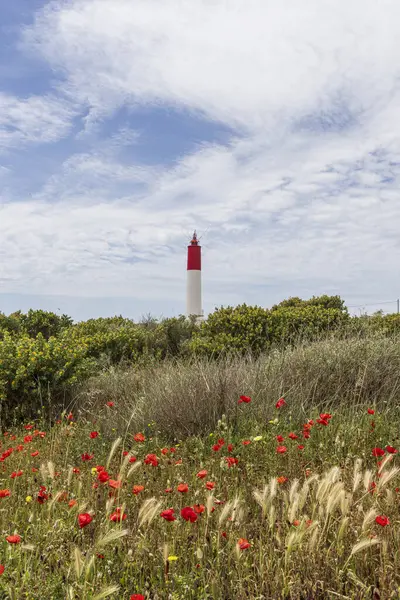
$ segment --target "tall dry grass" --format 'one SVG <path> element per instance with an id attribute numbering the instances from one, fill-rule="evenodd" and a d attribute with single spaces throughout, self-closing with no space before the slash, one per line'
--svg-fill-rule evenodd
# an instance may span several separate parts
<path id="1" fill-rule="evenodd" d="M 171 361 L 123 370 L 113 368 L 90 380 L 80 390 L 75 399 L 78 409 L 93 418 L 106 401 L 118 401 L 119 410 L 117 427 L 136 430 L 153 423 L 160 434 L 176 438 L 208 432 L 215 427 L 222 415 L 226 415 L 229 423 L 239 425 L 237 399 L 240 394 L 248 394 L 254 399 L 245 418 L 265 422 L 271 418 L 271 409 L 276 399 L 283 395 L 289 400 L 294 420 L 306 416 L 311 407 L 318 410 L 346 407 L 350 410 L 366 403 L 395 410 L 400 401 L 400 339 L 376 336 L 367 338 L 333 339 L 274 351 L 257 359 L 234 357 L 219 360 L 199 359 Z"/>

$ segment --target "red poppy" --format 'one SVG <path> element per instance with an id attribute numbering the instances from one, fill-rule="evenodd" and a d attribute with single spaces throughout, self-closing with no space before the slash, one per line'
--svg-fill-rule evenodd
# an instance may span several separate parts
<path id="1" fill-rule="evenodd" d="M 18 535 L 11 535 L 6 537 L 6 541 L 11 544 L 17 544 L 21 542 L 21 537 Z"/>
<path id="2" fill-rule="evenodd" d="M 306 447 L 303 445 L 298 445 L 297 447 L 299 451 L 300 449 L 300 451 L 304 449 Z"/>
<path id="3" fill-rule="evenodd" d="M 106 404 L 107 406 L 111 408 L 112 407 L 114 406 L 114 402 L 110 401 L 109 400 Z"/>
<path id="4" fill-rule="evenodd" d="M 92 454 L 85 453 L 81 455 L 82 462 L 83 461 L 89 461 L 93 459 L 94 455 Z"/>
<path id="5" fill-rule="evenodd" d="M 202 514 L 205 510 L 205 506 L 201 504 L 196 504 L 193 506 L 193 510 L 198 514 Z"/>
<path id="6" fill-rule="evenodd" d="M 130 596 L 130 600 L 146 600 L 145 596 L 141 594 L 134 594 Z"/>
<path id="7" fill-rule="evenodd" d="M 154 454 L 147 454 L 144 460 L 144 463 L 148 465 L 150 465 L 150 464 L 155 467 L 159 466 L 158 465 L 158 457 Z"/>
<path id="8" fill-rule="evenodd" d="M 115 511 L 115 512 L 110 515 L 110 520 L 113 522 L 120 522 L 126 520 L 127 516 L 126 513 L 121 512 L 121 508 L 117 507 Z"/>
<path id="9" fill-rule="evenodd" d="M 246 446 L 250 444 L 251 444 L 251 440 L 243 440 L 242 443 L 242 445 Z"/>
<path id="10" fill-rule="evenodd" d="M 173 488 L 169 488 L 171 487 L 167 488 L 164 490 L 166 494 L 167 493 L 172 493 L 174 491 Z"/>
<path id="11" fill-rule="evenodd" d="M 375 492 L 376 484 L 373 480 L 369 485 L 368 492 L 369 490 L 369 493 L 373 494 Z"/>
<path id="12" fill-rule="evenodd" d="M 169 449 L 167 448 L 163 448 L 162 447 L 161 452 L 163 455 L 167 455 L 169 451 Z"/>
<path id="13" fill-rule="evenodd" d="M 122 485 L 122 481 L 120 480 L 115 480 L 109 479 L 108 484 L 109 482 L 109 487 L 113 488 L 114 489 L 120 489 Z"/>
<path id="14" fill-rule="evenodd" d="M 24 429 L 29 430 L 33 429 L 33 425 L 29 424 L 27 425 L 26 426 L 25 424 Z"/>
<path id="15" fill-rule="evenodd" d="M 245 403 L 250 403 L 251 401 L 251 397 L 243 395 L 241 395 L 239 399 L 238 404 Z"/>
<path id="16" fill-rule="evenodd" d="M 78 523 L 80 528 L 82 528 L 88 525 L 93 521 L 92 516 L 88 513 L 82 513 L 78 515 Z"/>
<path id="17" fill-rule="evenodd" d="M 384 527 L 390 524 L 390 522 L 389 518 L 383 515 L 380 515 L 375 518 L 375 522 L 381 526 Z"/>
<path id="18" fill-rule="evenodd" d="M 176 520 L 174 513 L 175 512 L 173 508 L 169 509 L 167 509 L 161 512 L 160 515 L 161 517 L 167 521 L 171 522 Z"/>
<path id="19" fill-rule="evenodd" d="M 171 447 L 170 449 L 170 453 L 175 453 L 176 452 L 176 448 L 175 447 Z"/>
<path id="20" fill-rule="evenodd" d="M 1 565 L 0 563 L 0 575 L 2 575 L 4 573 L 5 569 L 4 565 Z"/>
<path id="21" fill-rule="evenodd" d="M 284 397 L 281 397 L 277 402 L 275 406 L 277 410 L 278 409 L 282 407 L 282 406 L 286 405 L 286 401 L 285 401 Z"/>
<path id="22" fill-rule="evenodd" d="M 129 463 L 133 463 L 137 461 L 137 457 L 135 456 L 131 456 L 129 459 Z"/>
<path id="23" fill-rule="evenodd" d="M 232 457 L 226 457 L 225 460 L 227 461 L 228 465 L 229 468 L 233 467 L 233 466 L 238 464 L 238 458 Z"/>
<path id="24" fill-rule="evenodd" d="M 71 508 L 79 503 L 77 501 L 76 499 L 71 499 L 68 504 L 69 507 Z"/>
<path id="25" fill-rule="evenodd" d="M 188 506 L 181 509 L 181 515 L 184 520 L 192 522 L 192 523 L 196 521 L 198 517 L 196 513 L 194 512 L 193 508 Z"/>
<path id="26" fill-rule="evenodd" d="M 294 440 L 298 439 L 298 437 L 295 433 L 291 433 L 287 436 L 291 439 Z"/>
<path id="27" fill-rule="evenodd" d="M 10 477 L 14 479 L 14 478 L 19 477 L 23 475 L 23 471 L 22 470 L 18 470 L 20 471 L 13 472 Z"/>
<path id="28" fill-rule="evenodd" d="M 46 487 L 44 486 L 40 486 L 40 490 L 39 490 L 37 499 L 40 504 L 43 504 L 47 499 L 48 501 L 49 496 L 46 492 Z"/>
<path id="29" fill-rule="evenodd" d="M 80 469 L 75 467 L 74 469 L 73 467 L 73 473 L 76 474 L 80 474 Z"/>
<path id="30" fill-rule="evenodd" d="M 300 521 L 298 520 L 294 520 L 292 523 L 293 526 L 298 526 L 300 525 Z"/>
<path id="31" fill-rule="evenodd" d="M 20 452 L 24 450 L 24 445 L 20 444 L 21 445 L 16 446 L 15 450 L 19 452 Z"/>
<path id="32" fill-rule="evenodd" d="M 389 445 L 385 447 L 386 451 L 390 454 L 395 454 L 399 451 L 393 447 Z"/>
<path id="33" fill-rule="evenodd" d="M 284 441 L 284 437 L 282 435 L 278 435 L 277 434 L 276 439 L 279 443 L 282 443 Z"/>
<path id="34" fill-rule="evenodd" d="M 211 490 L 214 489 L 215 485 L 216 485 L 215 482 L 207 481 L 205 485 L 205 486 L 207 490 Z"/>
<path id="35" fill-rule="evenodd" d="M 39 452 L 37 451 L 35 451 L 31 453 L 32 458 L 33 457 L 37 457 L 39 454 Z"/>
<path id="36" fill-rule="evenodd" d="M 367 414 L 374 415 L 375 413 L 374 409 L 368 408 L 367 412 L 369 413 Z"/>
<path id="37" fill-rule="evenodd" d="M 284 476 L 279 476 L 281 477 L 277 477 L 277 481 L 279 484 L 283 484 L 284 483 L 288 480 L 288 478 Z"/>
<path id="38" fill-rule="evenodd" d="M 328 420 L 329 421 L 332 417 L 333 416 L 329 413 L 322 413 L 321 415 L 320 413 L 320 418 L 324 420 Z"/>
<path id="39" fill-rule="evenodd" d="M 175 462 L 176 467 L 177 465 L 181 465 L 182 463 L 182 458 L 179 459 L 176 461 Z"/>
<path id="40" fill-rule="evenodd" d="M 32 442 L 33 438 L 31 435 L 26 435 L 23 439 L 24 443 L 28 443 Z"/>
<path id="41" fill-rule="evenodd" d="M 288 449 L 284 446 L 278 446 L 276 450 L 276 452 L 282 454 L 286 452 L 287 450 Z"/>
<path id="42" fill-rule="evenodd" d="M 327 426 L 329 423 L 330 422 L 326 419 L 320 418 L 315 421 L 319 424 L 324 425 L 322 426 Z"/>
<path id="43" fill-rule="evenodd" d="M 225 538 L 226 540 L 227 536 L 227 533 L 224 531 L 221 532 L 221 537 Z"/>
<path id="44" fill-rule="evenodd" d="M 99 434 L 97 431 L 92 431 L 90 434 L 90 438 L 93 439 L 97 438 Z"/>
<path id="45" fill-rule="evenodd" d="M 97 479 L 102 483 L 106 483 L 110 478 L 110 477 L 107 471 L 103 470 L 99 472 L 98 477 Z"/>
<path id="46" fill-rule="evenodd" d="M 213 451 L 217 452 L 218 451 L 220 450 L 222 446 L 218 444 L 214 444 L 212 447 Z"/>
<path id="47" fill-rule="evenodd" d="M 0 498 L 2 498 L 9 497 L 11 495 L 11 491 L 8 489 L 2 489 L 4 490 L 0 490 Z"/>
<path id="48" fill-rule="evenodd" d="M 382 456 L 385 454 L 385 450 L 382 449 L 378 447 L 374 447 L 372 451 L 372 455 L 375 457 Z"/>
<path id="49" fill-rule="evenodd" d="M 134 440 L 137 442 L 144 442 L 145 440 L 145 435 L 144 437 L 143 433 L 136 433 L 134 436 Z"/>
<path id="50" fill-rule="evenodd" d="M 196 476 L 197 478 L 202 479 L 206 477 L 208 473 L 208 471 L 204 469 L 203 469 L 199 471 Z"/>
<path id="51" fill-rule="evenodd" d="M 67 417 L 68 420 L 72 421 L 74 418 L 72 413 L 69 413 Z"/>
<path id="52" fill-rule="evenodd" d="M 132 489 L 133 494 L 136 495 L 143 491 L 144 490 L 144 486 L 142 485 L 134 485 Z"/>
<path id="53" fill-rule="evenodd" d="M 251 545 L 248 541 L 248 540 L 244 538 L 240 538 L 238 541 L 238 545 L 240 549 L 240 550 L 244 550 L 249 548 Z"/>
<path id="54" fill-rule="evenodd" d="M 185 483 L 180 483 L 177 487 L 177 491 L 181 493 L 185 493 L 188 492 L 189 489 L 187 484 Z"/>
<path id="55" fill-rule="evenodd" d="M 228 444 L 227 449 L 228 453 L 231 453 L 233 451 L 234 447 L 234 445 L 232 444 Z"/>

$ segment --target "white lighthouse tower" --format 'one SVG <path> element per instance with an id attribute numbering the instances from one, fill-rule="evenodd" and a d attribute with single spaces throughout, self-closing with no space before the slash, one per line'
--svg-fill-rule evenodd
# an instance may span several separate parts
<path id="1" fill-rule="evenodd" d="M 186 315 L 188 316 L 195 316 L 199 320 L 203 317 L 202 302 L 201 268 L 201 247 L 198 242 L 196 230 L 188 247 L 187 258 L 187 292 Z"/>

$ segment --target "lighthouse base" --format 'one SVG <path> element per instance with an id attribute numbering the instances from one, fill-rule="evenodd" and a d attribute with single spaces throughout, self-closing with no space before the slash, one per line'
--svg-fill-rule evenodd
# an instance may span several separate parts
<path id="1" fill-rule="evenodd" d="M 200 320 L 203 318 L 202 301 L 201 276 L 201 270 L 187 270 L 187 281 L 186 314 L 188 317 L 192 316 Z"/>

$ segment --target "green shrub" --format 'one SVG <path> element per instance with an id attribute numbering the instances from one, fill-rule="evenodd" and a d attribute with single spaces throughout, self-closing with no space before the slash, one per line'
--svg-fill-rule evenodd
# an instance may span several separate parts
<path id="1" fill-rule="evenodd" d="M 34 338 L 40 333 L 46 340 L 53 336 L 57 336 L 64 330 L 70 327 L 73 322 L 71 318 L 66 315 L 59 316 L 55 313 L 41 310 L 34 310 L 30 309 L 26 315 L 20 311 L 15 312 L 8 317 L 0 313 L 0 334 L 7 332 L 17 334 L 22 333 Z"/>
<path id="2" fill-rule="evenodd" d="M 290 344 L 302 338 L 312 339 L 343 326 L 349 319 L 347 313 L 337 308 L 327 308 L 317 305 L 295 304 L 291 306 L 275 307 L 274 311 L 256 307 L 250 307 L 244 304 L 235 308 L 230 307 L 218 309 L 214 312 L 208 318 L 194 334 L 190 348 L 195 354 L 218 355 L 234 352 L 244 354 L 249 353 L 257 355 L 268 350 L 273 346 Z"/>
<path id="3" fill-rule="evenodd" d="M 323 295 L 318 297 L 314 296 L 307 300 L 303 300 L 298 297 L 292 297 L 284 300 L 271 308 L 271 311 L 277 310 L 281 308 L 300 307 L 313 306 L 317 306 L 321 307 L 325 309 L 336 309 L 344 313 L 348 313 L 344 300 L 338 295 L 334 296 Z"/>
<path id="4" fill-rule="evenodd" d="M 88 356 L 88 349 L 86 344 L 82 341 L 75 340 L 74 344 L 68 344 L 61 338 L 52 337 L 47 341 L 40 332 L 34 339 L 25 333 L 17 337 L 6 333 L 0 344 L 0 404 L 2 421 L 8 422 L 17 415 L 24 416 L 33 416 L 47 401 L 51 397 L 53 402 L 76 384 L 96 372 L 97 368 L 96 362 Z"/>

